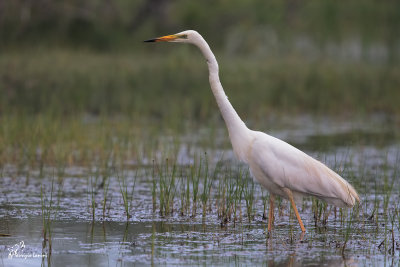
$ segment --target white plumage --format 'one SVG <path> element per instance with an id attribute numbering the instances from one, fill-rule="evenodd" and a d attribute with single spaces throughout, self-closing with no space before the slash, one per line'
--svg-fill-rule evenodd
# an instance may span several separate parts
<path id="1" fill-rule="evenodd" d="M 270 203 L 268 231 L 271 231 L 274 219 L 273 210 L 275 194 L 288 199 L 291 203 L 303 233 L 305 229 L 297 210 L 295 202 L 300 201 L 303 196 L 311 195 L 339 207 L 352 207 L 355 203 L 360 201 L 357 193 L 349 183 L 322 163 L 314 159 L 298 149 L 281 140 L 261 132 L 249 130 L 234 109 L 225 94 L 219 79 L 219 68 L 216 59 L 209 46 L 199 33 L 191 30 L 149 40 L 145 42 L 159 42 L 163 41 L 189 43 L 193 44 L 201 50 L 208 64 L 210 85 L 221 113 L 227 126 L 234 152 L 239 159 L 248 164 L 253 177 L 270 192 Z"/>

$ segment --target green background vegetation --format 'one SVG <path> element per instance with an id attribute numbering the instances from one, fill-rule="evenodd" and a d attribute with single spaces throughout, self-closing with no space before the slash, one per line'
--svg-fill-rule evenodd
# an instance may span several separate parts
<path id="1" fill-rule="evenodd" d="M 164 121 L 172 118 L 206 120 L 218 112 L 208 85 L 206 65 L 197 51 L 189 46 L 158 44 L 143 44 L 142 40 L 187 29 L 196 29 L 207 39 L 220 62 L 221 78 L 227 94 L 245 120 L 264 120 L 269 112 L 292 114 L 300 112 L 326 115 L 368 114 L 379 112 L 398 115 L 400 111 L 400 31 L 400 1 L 259 1 L 188 1 L 176 0 L 128 1 L 124 0 L 74 1 L 15 1 L 4 1 L 0 6 L 0 115 L 19 114 L 50 114 L 57 117 L 84 114 L 112 116 L 118 114 Z"/>

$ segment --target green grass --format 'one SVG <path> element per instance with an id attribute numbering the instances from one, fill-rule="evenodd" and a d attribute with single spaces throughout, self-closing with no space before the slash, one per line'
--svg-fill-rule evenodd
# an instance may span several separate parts
<path id="1" fill-rule="evenodd" d="M 247 215 L 249 224 L 254 218 L 254 212 L 255 192 L 255 184 L 251 178 L 248 172 L 246 172 L 246 173 L 243 177 L 241 172 L 241 179 L 250 180 L 248 181 L 243 181 L 244 185 L 244 197 L 246 205 Z"/>
<path id="2" fill-rule="evenodd" d="M 131 214 L 133 198 L 134 196 L 134 191 L 136 182 L 137 172 L 135 175 L 132 182 L 129 182 L 127 175 L 124 171 L 121 171 L 121 172 L 117 174 L 118 178 L 119 186 L 120 191 L 123 205 L 126 217 L 126 221 L 130 221 L 129 220 L 132 216 Z"/>
<path id="3" fill-rule="evenodd" d="M 203 214 L 203 218 L 207 217 L 206 216 L 207 211 L 208 207 L 208 203 L 210 199 L 210 195 L 213 184 L 213 178 L 215 179 L 218 172 L 218 166 L 219 166 L 218 162 L 213 175 L 211 178 L 210 176 L 208 168 L 208 161 L 206 157 L 208 155 L 205 155 L 205 159 L 204 168 L 203 174 L 201 175 L 203 178 L 203 189 L 201 194 L 200 197 L 202 205 Z"/>
<path id="4" fill-rule="evenodd" d="M 159 198 L 159 212 L 161 216 L 167 216 L 173 214 L 174 210 L 174 201 L 176 194 L 176 184 L 178 172 L 176 164 L 171 164 L 172 166 L 168 163 L 168 158 L 165 164 L 161 165 L 160 167 L 156 165 L 155 167 L 158 178 L 158 182 L 159 188 L 158 186 Z"/>
<path id="5" fill-rule="evenodd" d="M 42 182 L 40 193 L 42 221 L 43 228 L 42 231 L 42 235 L 43 239 L 42 244 L 42 254 L 45 254 L 47 259 L 47 263 L 50 264 L 51 257 L 52 253 L 53 235 L 53 223 L 57 218 L 59 207 L 60 200 L 63 190 L 62 185 L 62 181 L 63 177 L 58 177 L 61 179 L 57 185 L 58 189 L 58 192 L 55 191 L 55 176 L 53 170 L 53 176 L 51 182 L 50 188 L 46 188 Z M 41 260 L 44 261 L 44 258 Z M 54 195 L 57 194 L 57 196 Z M 57 199 L 54 198 L 57 197 Z"/>
<path id="6" fill-rule="evenodd" d="M 149 48 L 146 54 L 124 53 L 104 54 L 87 51 L 55 50 L 16 52 L 4 54 L 0 60 L 0 68 L 4 70 L 0 78 L 0 114 L 50 114 L 54 117 L 87 114 L 97 116 L 123 114 L 129 116 L 135 124 L 151 119 L 167 127 L 182 126 L 181 121 L 192 119 L 204 123 L 214 119 L 218 113 L 214 99 L 209 87 L 206 65 L 198 52 L 195 48 L 179 45 L 171 46 L 165 45 L 162 50 L 162 54 Z M 247 120 L 257 122 L 272 112 L 289 114 L 300 113 L 345 115 L 351 113 L 385 112 L 400 115 L 399 101 L 400 69 L 399 65 L 384 65 L 365 62 L 353 63 L 345 63 L 331 59 L 311 61 L 301 56 L 291 55 L 275 58 L 263 57 L 228 56 L 216 53 L 220 63 L 221 79 L 227 94 L 239 113 Z"/>
<path id="7" fill-rule="evenodd" d="M 167 45 L 160 49 L 148 48 L 147 54 L 123 53 L 98 53 L 87 51 L 57 50 L 36 50 L 16 51 L 5 54 L 0 58 L 0 68 L 4 70 L 0 76 L 0 164 L 17 163 L 20 170 L 27 166 L 31 169 L 38 168 L 42 172 L 45 165 L 58 166 L 60 171 L 67 166 L 78 165 L 87 165 L 93 162 L 111 162 L 119 166 L 123 160 L 119 155 L 132 159 L 154 158 L 155 151 L 163 150 L 164 158 L 174 158 L 180 143 L 180 136 L 204 127 L 210 129 L 210 136 L 199 141 L 203 147 L 219 147 L 219 143 L 212 141 L 216 136 L 216 131 L 223 123 L 209 87 L 206 66 L 199 52 L 192 47 Z M 281 115 L 289 116 L 300 113 L 338 117 L 357 114 L 367 118 L 371 113 L 384 112 L 395 125 L 400 115 L 400 67 L 396 64 L 382 65 L 365 62 L 345 63 L 329 59 L 318 61 L 306 60 L 299 55 L 289 55 L 277 58 L 230 56 L 216 52 L 220 61 L 221 79 L 230 100 L 244 120 L 253 128 L 264 128 L 270 119 L 279 121 Z M 363 137 L 367 143 L 372 139 L 393 140 L 397 135 L 394 130 L 388 135 Z M 355 133 L 350 136 L 343 136 L 340 142 L 356 142 L 362 133 Z M 166 136 L 174 136 L 175 145 L 167 145 L 160 137 L 160 131 Z M 315 139 L 318 147 L 335 145 L 332 140 Z M 228 147 L 229 143 L 225 138 L 223 145 Z"/>

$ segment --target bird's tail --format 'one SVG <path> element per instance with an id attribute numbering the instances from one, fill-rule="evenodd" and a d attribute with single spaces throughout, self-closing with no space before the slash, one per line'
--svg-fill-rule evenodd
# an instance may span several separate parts
<path id="1" fill-rule="evenodd" d="M 360 203 L 360 199 L 358 194 L 354 188 L 347 182 L 346 181 L 347 193 L 347 197 L 344 199 L 343 200 L 346 204 L 348 207 L 352 207 L 357 203 L 355 202 Z"/>

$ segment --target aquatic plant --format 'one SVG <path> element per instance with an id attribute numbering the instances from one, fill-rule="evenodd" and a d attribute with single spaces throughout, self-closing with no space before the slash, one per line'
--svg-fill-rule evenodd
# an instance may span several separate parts
<path id="1" fill-rule="evenodd" d="M 241 179 L 248 179 L 248 181 L 244 182 L 244 191 L 243 189 L 244 194 L 244 198 L 246 203 L 246 207 L 248 220 L 249 223 L 253 220 L 254 216 L 253 206 L 255 198 L 255 193 L 254 195 L 255 189 L 255 184 L 253 180 L 251 179 L 249 179 L 249 173 L 247 170 L 244 178 L 242 177 Z"/>
<path id="2" fill-rule="evenodd" d="M 216 177 L 218 173 L 218 169 L 219 165 L 218 163 L 211 177 L 209 175 L 209 170 L 207 156 L 206 154 L 204 160 L 205 161 L 204 166 L 204 170 L 202 170 L 202 175 L 203 179 L 202 184 L 203 190 L 200 196 L 200 197 L 202 204 L 202 210 L 203 218 L 205 218 L 207 209 L 207 205 L 211 195 L 210 196 L 212 185 L 213 187 L 213 182 Z"/>
<path id="3" fill-rule="evenodd" d="M 134 192 L 136 182 L 136 178 L 137 172 L 136 172 L 134 177 L 132 177 L 133 181 L 131 183 L 127 181 L 127 177 L 126 173 L 123 171 L 117 173 L 120 191 L 126 216 L 126 219 L 128 222 L 131 217 L 130 210 L 131 210 Z"/>
<path id="4" fill-rule="evenodd" d="M 197 212 L 197 205 L 199 189 L 199 185 L 202 172 L 201 170 L 202 166 L 202 162 L 200 159 L 199 165 L 192 165 L 190 166 L 189 175 L 190 180 L 192 184 L 192 217 L 195 217 Z"/>
<path id="5" fill-rule="evenodd" d="M 43 237 L 42 246 L 42 250 L 47 256 L 47 260 L 49 264 L 51 258 L 52 252 L 52 226 L 53 222 L 57 217 L 62 190 L 62 184 L 58 184 L 57 204 L 53 198 L 55 191 L 54 184 L 55 178 L 53 173 L 53 177 L 51 180 L 50 192 L 47 191 L 42 183 L 41 185 L 40 190 L 41 212 L 42 214 L 42 233 Z M 47 196 L 49 192 L 50 196 Z M 44 261 L 44 258 L 41 259 Z"/>
<path id="6" fill-rule="evenodd" d="M 158 175 L 158 181 L 159 189 L 158 187 L 159 195 L 159 211 L 161 216 L 164 216 L 172 214 L 174 210 L 174 200 L 176 192 L 177 165 L 173 164 L 172 163 L 171 172 L 170 169 L 168 158 L 165 165 L 161 166 L 155 166 L 156 172 Z"/>

